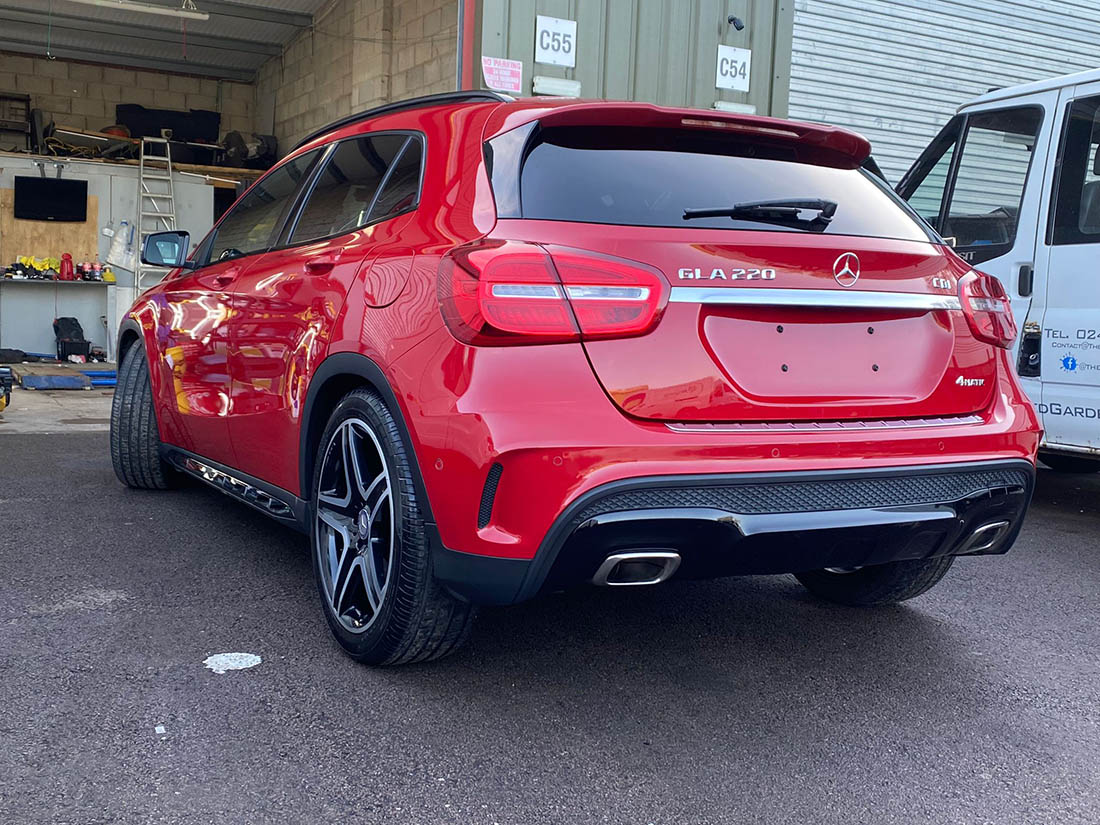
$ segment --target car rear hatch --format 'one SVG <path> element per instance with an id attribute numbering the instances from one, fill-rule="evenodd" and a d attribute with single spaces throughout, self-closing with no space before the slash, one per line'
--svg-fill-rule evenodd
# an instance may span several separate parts
<path id="1" fill-rule="evenodd" d="M 965 415 L 987 408 L 996 385 L 996 349 L 975 339 L 961 310 L 957 283 L 968 271 L 887 188 L 858 166 L 868 152 L 862 138 L 832 129 L 760 119 L 700 120 L 674 111 L 646 107 L 644 124 L 623 123 L 623 109 L 610 126 L 546 117 L 489 141 L 499 219 L 493 236 L 540 243 L 554 260 L 588 251 L 660 271 L 672 286 L 652 327 L 632 337 L 581 337 L 596 376 L 613 402 L 631 416 L 669 422 L 770 422 L 923 419 Z M 509 176 L 507 164 L 519 162 L 520 174 Z"/>

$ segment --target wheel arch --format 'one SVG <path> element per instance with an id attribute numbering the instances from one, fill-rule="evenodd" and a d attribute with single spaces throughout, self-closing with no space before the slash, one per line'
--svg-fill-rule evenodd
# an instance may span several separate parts
<path id="1" fill-rule="evenodd" d="M 121 324 L 118 332 L 117 363 L 120 365 L 126 353 L 137 341 L 142 340 L 143 334 L 141 325 L 134 318 L 127 317 Z"/>
<path id="2" fill-rule="evenodd" d="M 328 356 L 317 368 L 310 383 L 303 412 L 299 441 L 299 472 L 300 498 L 308 501 L 312 495 L 312 483 L 317 453 L 322 435 L 333 411 L 346 394 L 355 389 L 365 387 L 376 392 L 391 413 L 406 444 L 416 495 L 421 503 L 426 519 L 434 526 L 434 519 L 414 445 L 402 408 L 395 393 L 383 371 L 371 358 L 357 353 L 344 352 Z"/>

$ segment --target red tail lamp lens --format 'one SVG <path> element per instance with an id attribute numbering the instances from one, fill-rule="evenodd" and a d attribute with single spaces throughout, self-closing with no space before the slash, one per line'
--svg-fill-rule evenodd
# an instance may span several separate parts
<path id="1" fill-rule="evenodd" d="M 642 264 L 595 253 L 560 247 L 545 248 L 536 244 L 510 241 L 485 241 L 455 249 L 444 258 L 439 271 L 439 294 L 444 318 L 454 335 L 469 344 L 488 345 L 551 343 L 642 334 L 652 328 L 667 298 L 667 283 L 658 271 Z"/>
<path id="2" fill-rule="evenodd" d="M 990 275 L 973 270 L 959 280 L 959 297 L 964 315 L 974 336 L 981 341 L 1003 348 L 1010 348 L 1016 337 L 1017 330 L 1012 314 L 1010 300 L 1000 281 Z"/>

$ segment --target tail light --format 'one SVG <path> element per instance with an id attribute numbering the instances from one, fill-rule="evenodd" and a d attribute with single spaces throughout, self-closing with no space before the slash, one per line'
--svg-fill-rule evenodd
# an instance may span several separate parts
<path id="1" fill-rule="evenodd" d="M 989 275 L 973 270 L 959 280 L 959 297 L 964 315 L 973 334 L 978 340 L 1004 348 L 1010 348 L 1016 337 L 1017 330 L 1012 314 L 1010 301 L 1000 281 Z"/>
<path id="2" fill-rule="evenodd" d="M 587 251 L 522 242 L 493 240 L 477 242 L 451 251 L 440 264 L 438 287 L 443 316 L 452 333 L 467 344 L 500 345 L 551 343 L 640 335 L 653 327 L 668 298 L 668 285 L 659 271 L 643 264 Z"/>

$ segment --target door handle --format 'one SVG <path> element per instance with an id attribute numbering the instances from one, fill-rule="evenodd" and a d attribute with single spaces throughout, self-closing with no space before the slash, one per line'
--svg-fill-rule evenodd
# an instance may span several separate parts
<path id="1" fill-rule="evenodd" d="M 240 266 L 233 266 L 215 274 L 207 276 L 209 285 L 215 289 L 222 289 L 229 286 L 236 279 L 240 272 Z"/>
<path id="2" fill-rule="evenodd" d="M 308 275 L 320 275 L 331 271 L 338 261 L 340 256 L 340 251 L 323 253 L 308 259 L 305 263 L 305 269 Z"/>
<path id="3" fill-rule="evenodd" d="M 1033 289 L 1033 280 L 1034 274 L 1033 267 L 1029 264 L 1025 264 L 1020 266 L 1018 273 L 1018 292 L 1021 297 L 1027 297 L 1031 296 Z"/>

